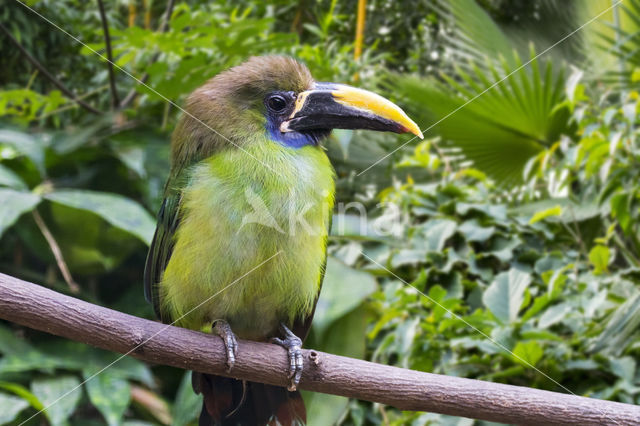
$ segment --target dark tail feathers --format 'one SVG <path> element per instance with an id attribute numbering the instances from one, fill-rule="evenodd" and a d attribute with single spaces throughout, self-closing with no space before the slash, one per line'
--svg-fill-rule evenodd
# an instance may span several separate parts
<path id="1" fill-rule="evenodd" d="M 192 372 L 192 384 L 195 392 L 203 395 L 204 400 L 198 426 L 255 426 L 272 425 L 293 426 L 304 425 L 306 421 L 306 411 L 300 392 L 289 392 L 286 388 L 258 383 L 242 381 L 224 377 Z"/>

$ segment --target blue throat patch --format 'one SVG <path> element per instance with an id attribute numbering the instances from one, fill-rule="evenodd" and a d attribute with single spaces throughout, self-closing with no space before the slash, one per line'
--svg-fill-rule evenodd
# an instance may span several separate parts
<path id="1" fill-rule="evenodd" d="M 317 146 L 322 135 L 311 132 L 302 133 L 293 131 L 284 133 L 280 131 L 278 122 L 276 124 L 271 117 L 267 117 L 267 119 L 265 127 L 270 139 L 288 147 L 299 148 L 309 145 Z"/>

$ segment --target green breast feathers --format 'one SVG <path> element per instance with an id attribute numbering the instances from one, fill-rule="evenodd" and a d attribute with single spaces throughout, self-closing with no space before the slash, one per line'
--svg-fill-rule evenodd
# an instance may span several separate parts
<path id="1" fill-rule="evenodd" d="M 251 144 L 245 151 L 237 149 L 222 151 L 196 164 L 191 171 L 187 186 L 183 189 L 180 212 L 180 224 L 175 233 L 173 251 L 159 286 L 160 308 L 164 315 L 176 321 L 178 325 L 194 329 L 205 329 L 218 319 L 225 319 L 240 338 L 263 339 L 276 331 L 280 322 L 290 323 L 311 314 L 318 293 L 326 256 L 326 246 L 329 220 L 333 205 L 333 170 L 324 152 L 317 147 L 288 148 L 266 138 L 260 143 Z"/>

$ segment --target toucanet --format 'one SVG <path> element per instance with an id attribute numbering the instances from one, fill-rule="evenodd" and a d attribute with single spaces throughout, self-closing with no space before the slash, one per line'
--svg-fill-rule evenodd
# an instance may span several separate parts
<path id="1" fill-rule="evenodd" d="M 191 329 L 213 332 L 221 336 L 227 350 L 227 366 L 232 370 L 237 352 L 236 337 L 259 341 L 269 341 L 287 348 L 290 364 L 290 389 L 193 372 L 193 389 L 204 396 L 200 425 L 292 425 L 306 423 L 305 407 L 297 388 L 303 368 L 301 345 L 308 333 L 323 280 L 330 220 L 334 199 L 334 171 L 321 144 L 333 129 L 365 129 L 422 135 L 416 124 L 395 104 L 371 92 L 340 84 L 315 82 L 306 66 L 290 58 L 279 55 L 252 58 L 213 77 L 189 96 L 171 141 L 171 168 L 157 220 L 157 226 L 145 267 L 145 295 L 162 321 Z"/>

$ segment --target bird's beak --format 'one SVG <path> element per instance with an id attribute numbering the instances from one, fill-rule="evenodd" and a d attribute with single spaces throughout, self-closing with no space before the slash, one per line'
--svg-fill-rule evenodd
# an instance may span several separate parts
<path id="1" fill-rule="evenodd" d="M 399 133 L 410 132 L 422 139 L 423 135 L 419 127 L 406 114 L 401 108 L 381 96 L 369 91 L 340 84 L 326 83 L 316 83 L 313 89 L 298 94 L 293 112 L 280 126 L 281 132 L 329 129 L 366 129 Z"/>

